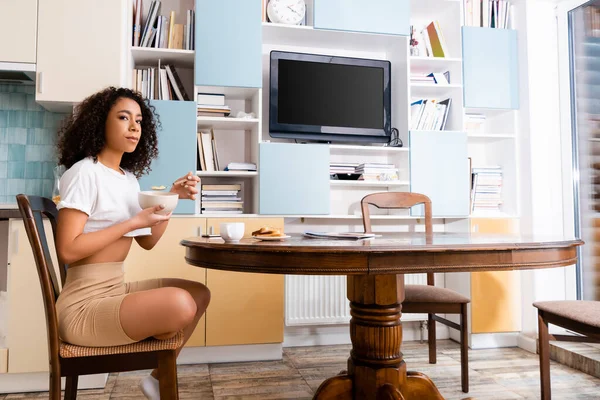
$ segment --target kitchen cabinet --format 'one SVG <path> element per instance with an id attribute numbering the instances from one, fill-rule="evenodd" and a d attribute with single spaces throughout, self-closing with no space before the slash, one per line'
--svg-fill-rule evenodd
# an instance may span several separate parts
<path id="1" fill-rule="evenodd" d="M 37 23 L 37 14 L 38 0 L 4 0 L 0 2 L 0 14 L 2 17 L 2 24 L 0 24 L 0 39 L 0 62 L 29 63 L 36 63 Z"/>
<path id="2" fill-rule="evenodd" d="M 206 314 L 206 346 L 276 343 L 283 343 L 284 317 L 284 275 L 278 275 L 234 272 L 207 269 L 206 279 L 207 285 L 211 291 L 211 303 Z M 245 237 L 251 237 L 252 232 L 264 226 L 274 227 L 283 230 L 284 222 L 283 218 L 207 218 L 207 225 L 208 231 L 212 228 L 214 233 L 219 233 L 219 225 L 223 222 L 245 222 Z"/>
<path id="3" fill-rule="evenodd" d="M 486 271 L 471 273 L 471 333 L 517 332 L 521 330 L 521 290 L 520 271 Z M 485 234 L 513 234 L 518 232 L 518 220 L 507 218 L 488 219 L 484 218 L 471 218 L 471 232 Z"/>
<path id="4" fill-rule="evenodd" d="M 127 36 L 128 24 L 124 23 L 128 14 L 128 1 L 124 0 L 109 1 L 97 0 L 88 1 L 74 0 L 39 0 L 38 27 L 36 101 L 49 110 L 66 112 L 71 111 L 74 103 L 80 102 L 88 96 L 108 86 L 125 86 L 124 66 L 127 62 L 126 53 L 127 42 L 123 39 Z"/>
<path id="5" fill-rule="evenodd" d="M 184 238 L 198 235 L 199 228 L 203 229 L 206 222 L 205 218 L 172 218 L 162 238 L 152 250 L 144 250 L 134 242 L 125 263 L 125 281 L 134 281 L 158 278 L 178 278 L 190 280 L 206 284 L 206 269 L 195 267 L 186 263 L 184 258 L 185 248 L 178 243 Z M 196 329 L 185 346 L 196 347 L 205 345 L 205 315 L 199 322 Z"/>

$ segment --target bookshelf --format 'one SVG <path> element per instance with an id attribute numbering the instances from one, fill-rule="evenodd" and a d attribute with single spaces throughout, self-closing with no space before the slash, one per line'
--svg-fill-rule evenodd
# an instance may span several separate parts
<path id="1" fill-rule="evenodd" d="M 328 0 L 307 0 L 307 26 L 291 26 L 250 19 L 254 12 L 242 16 L 239 11 L 220 9 L 222 3 L 208 0 L 164 0 L 165 8 L 196 9 L 201 3 L 203 12 L 197 12 L 196 17 L 202 20 L 203 34 L 223 39 L 223 45 L 207 39 L 202 51 L 129 47 L 129 70 L 169 63 L 176 68 L 192 101 L 196 102 L 199 94 L 221 94 L 232 111 L 229 117 L 190 116 L 196 133 L 213 129 L 220 167 L 234 161 L 256 163 L 260 172 L 204 171 L 194 167 L 203 184 L 240 184 L 244 206 L 242 214 L 199 214 L 199 206 L 195 212 L 197 217 L 218 218 L 262 218 L 269 216 L 285 218 L 285 232 L 296 233 L 311 229 L 322 230 L 362 230 L 360 201 L 365 195 L 379 191 L 408 192 L 418 182 L 444 175 L 449 182 L 459 176 L 468 178 L 467 158 L 471 158 L 472 166 L 500 166 L 503 172 L 502 203 L 496 212 L 470 212 L 469 208 L 459 215 L 443 209 L 434 218 L 434 230 L 468 232 L 478 229 L 482 221 L 518 220 L 520 215 L 519 168 L 519 110 L 503 107 L 479 106 L 465 102 L 465 94 L 474 89 L 469 71 L 479 70 L 472 55 L 464 53 L 464 31 L 463 2 L 459 0 L 398 0 L 397 3 L 410 3 L 410 25 L 421 26 L 437 20 L 447 46 L 446 57 L 428 57 L 423 54 L 411 55 L 408 36 L 363 31 L 365 24 L 344 30 L 315 28 L 315 1 L 325 5 Z M 311 171 L 324 186 L 326 207 L 300 212 L 268 214 L 259 209 L 266 189 L 279 204 L 290 188 L 300 180 L 311 182 L 312 176 L 299 176 L 307 168 L 301 161 L 295 170 L 271 168 L 271 176 L 262 172 L 261 150 L 265 144 L 282 143 L 293 145 L 293 141 L 271 138 L 269 132 L 269 52 L 279 50 L 389 60 L 392 67 L 392 126 L 398 128 L 403 147 L 392 147 L 349 143 L 321 144 L 329 163 L 388 163 L 398 168 L 398 181 L 363 181 L 323 180 L 324 168 Z M 422 99 L 452 99 L 444 132 L 410 130 L 411 102 Z M 407 210 L 376 210 L 372 218 L 380 231 L 417 231 L 422 229 L 423 219 Z M 258 49 L 261 82 L 246 84 L 249 78 L 235 68 L 248 64 L 255 68 L 257 55 L 247 49 Z M 450 77 L 448 85 L 413 82 L 410 76 L 449 72 Z M 493 94 L 502 89 L 504 77 L 493 72 L 494 65 L 488 65 L 485 73 L 496 78 L 487 80 L 500 82 L 497 87 L 475 87 L 475 94 Z M 440 134 L 458 148 L 460 152 L 449 151 L 437 142 L 436 134 Z M 457 283 L 446 277 L 445 286 L 463 288 L 471 282 L 469 275 Z M 471 113 L 485 117 L 475 130 L 469 121 Z M 501 34 L 510 32 L 491 32 L 492 38 L 513 47 Z M 425 161 L 420 171 L 411 171 L 416 156 Z M 244 29 L 252 29 L 249 48 L 245 48 Z M 469 201 L 469 189 L 461 187 L 460 201 Z M 433 138 L 416 144 L 409 139 L 416 135 Z M 446 196 L 455 195 L 452 185 L 443 187 Z M 235 118 L 239 112 L 254 113 L 252 118 Z M 244 7 L 255 7 L 253 2 L 235 0 Z M 344 7 L 353 7 L 353 2 L 345 2 Z M 386 15 L 384 9 L 372 15 Z M 302 206 L 310 201 L 298 201 L 297 205 Z M 351 18 L 362 14 L 349 12 Z M 321 191 L 313 198 L 318 202 Z M 376 8 L 388 2 L 377 2 Z"/>

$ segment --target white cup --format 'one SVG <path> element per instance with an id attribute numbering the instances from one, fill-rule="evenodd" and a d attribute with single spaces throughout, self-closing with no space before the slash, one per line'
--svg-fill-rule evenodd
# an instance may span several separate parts
<path id="1" fill-rule="evenodd" d="M 234 243 L 238 242 L 244 236 L 245 228 L 245 224 L 242 222 L 225 222 L 220 224 L 220 235 L 222 239 L 226 242 L 230 243 Z"/>

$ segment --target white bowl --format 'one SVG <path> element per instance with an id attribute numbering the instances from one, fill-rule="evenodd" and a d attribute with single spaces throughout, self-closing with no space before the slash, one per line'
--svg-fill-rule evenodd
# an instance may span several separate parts
<path id="1" fill-rule="evenodd" d="M 157 214 L 165 215 L 171 212 L 176 208 L 178 201 L 178 194 L 176 193 L 156 191 L 141 191 L 138 195 L 138 199 L 140 207 L 144 209 L 156 206 L 162 204 L 165 208 L 157 212 Z"/>

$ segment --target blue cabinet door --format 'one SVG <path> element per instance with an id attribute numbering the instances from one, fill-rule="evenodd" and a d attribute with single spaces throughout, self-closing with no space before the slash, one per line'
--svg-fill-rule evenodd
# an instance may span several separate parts
<path id="1" fill-rule="evenodd" d="M 329 155 L 329 147 L 325 145 L 305 144 L 261 143 L 259 149 L 259 213 L 269 215 L 306 215 L 329 214 L 330 210 Z"/>
<path id="2" fill-rule="evenodd" d="M 462 34 L 464 107 L 470 108 L 519 109 L 519 96 L 517 30 L 471 27 L 462 27 Z"/>
<path id="3" fill-rule="evenodd" d="M 314 27 L 318 29 L 324 29 L 398 35 L 408 36 L 410 32 L 410 0 L 314 0 Z"/>
<path id="4" fill-rule="evenodd" d="M 201 86 L 262 87 L 262 37 L 261 14 L 262 7 L 260 1 L 242 0 L 196 0 L 195 67 L 195 84 Z"/>
<path id="5" fill-rule="evenodd" d="M 470 184 L 470 173 L 467 152 L 467 136 L 465 132 L 424 131 L 410 132 L 410 191 L 427 195 L 431 199 L 433 216 L 469 216 Z M 423 206 L 418 206 L 411 209 L 411 214 L 415 216 L 424 216 Z"/>
<path id="6" fill-rule="evenodd" d="M 151 102 L 159 116 L 162 127 L 158 132 L 158 147 L 159 153 L 158 158 L 152 162 L 150 174 L 143 176 L 139 181 L 141 190 L 151 190 L 151 186 L 159 186 L 163 185 L 169 190 L 173 181 L 191 171 L 195 174 L 196 168 L 197 147 L 196 136 L 196 106 L 194 102 L 153 100 Z M 180 200 L 173 214 L 194 214 L 195 210 L 194 200 Z"/>

